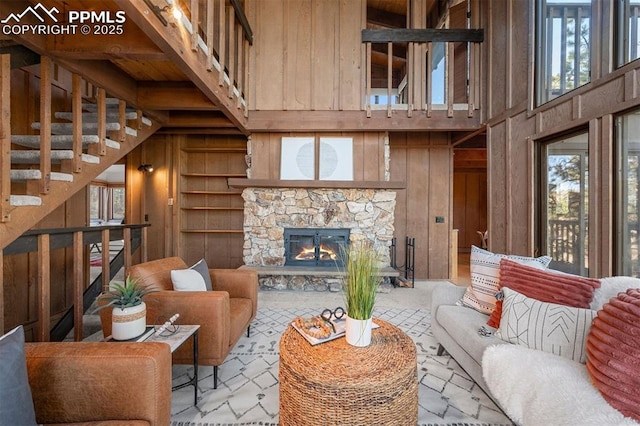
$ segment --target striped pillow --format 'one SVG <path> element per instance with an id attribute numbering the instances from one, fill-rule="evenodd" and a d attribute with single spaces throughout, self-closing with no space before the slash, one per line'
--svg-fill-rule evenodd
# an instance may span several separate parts
<path id="1" fill-rule="evenodd" d="M 587 362 L 586 344 L 592 321 L 596 315 L 596 310 L 578 308 L 544 302 L 528 297 L 505 286 L 502 290 L 504 295 L 500 326 L 495 335 L 505 341 L 530 348 L 544 351 L 582 363 Z"/>
<path id="2" fill-rule="evenodd" d="M 545 256 L 534 258 L 521 256 L 498 254 L 473 246 L 472 246 L 470 262 L 471 284 L 466 290 L 461 301 L 463 305 L 470 307 L 480 312 L 487 314 L 491 314 L 495 308 L 496 304 L 495 294 L 499 291 L 499 273 L 500 261 L 505 258 L 510 259 L 535 268 L 545 269 L 551 261 L 551 257 Z"/>
<path id="3" fill-rule="evenodd" d="M 588 278 L 550 270 L 542 270 L 517 263 L 504 258 L 500 263 L 500 288 L 508 287 L 532 298 L 545 302 L 581 308 L 590 308 L 590 303 L 594 296 L 595 289 L 600 287 L 600 280 Z M 500 324 L 502 307 L 501 301 L 497 301 L 496 306 L 487 323 L 491 327 L 499 328 Z"/>

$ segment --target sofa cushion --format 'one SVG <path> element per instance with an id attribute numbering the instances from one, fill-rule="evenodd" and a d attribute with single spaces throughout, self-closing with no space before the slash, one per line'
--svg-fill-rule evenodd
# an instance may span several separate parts
<path id="1" fill-rule="evenodd" d="M 8 425 L 36 425 L 35 412 L 28 378 L 24 346 L 24 332 L 22 326 L 18 326 L 0 338 L 0 423 Z"/>
<path id="2" fill-rule="evenodd" d="M 436 320 L 446 331 L 471 357 L 480 362 L 483 352 L 489 345 L 507 343 L 502 340 L 494 336 L 485 336 L 478 333 L 481 326 L 486 323 L 487 315 L 462 306 L 448 305 L 440 305 L 437 309 L 436 316 Z"/>
<path id="3" fill-rule="evenodd" d="M 629 289 L 603 306 L 602 310 L 598 311 L 587 340 L 587 348 L 588 354 L 587 369 L 594 385 L 608 402 L 624 414 L 640 421 L 640 289 Z"/>
<path id="4" fill-rule="evenodd" d="M 624 416 L 605 401 L 589 380 L 589 376 L 584 365 L 552 354 L 515 345 L 491 346 L 486 350 L 482 359 L 483 376 L 493 397 L 507 415 L 518 425 L 561 426 L 638 426 L 637 422 Z"/>
<path id="5" fill-rule="evenodd" d="M 563 273 L 556 271 L 533 268 L 504 258 L 500 263 L 500 287 L 508 287 L 526 296 L 545 302 L 588 309 L 596 288 L 600 287 L 600 280 Z M 497 301 L 495 310 L 491 315 L 487 324 L 497 329 L 500 325 L 502 306 L 501 301 Z"/>
<path id="6" fill-rule="evenodd" d="M 507 287 L 502 288 L 504 295 L 500 326 L 495 335 L 508 342 L 551 353 L 582 363 L 586 363 L 586 341 L 592 321 L 596 315 L 596 311 L 543 302 L 530 298 Z"/>
<path id="7" fill-rule="evenodd" d="M 504 258 L 510 259 L 537 268 L 545 269 L 552 259 L 548 256 L 544 256 L 536 258 L 512 255 L 496 254 L 472 245 L 470 261 L 471 284 L 465 292 L 461 301 L 463 305 L 470 307 L 486 314 L 491 314 L 495 308 L 496 302 L 495 295 L 499 290 L 499 272 L 500 260 Z"/>
<path id="8" fill-rule="evenodd" d="M 590 305 L 590 308 L 597 311 L 601 309 L 609 300 L 616 297 L 619 293 L 624 292 L 628 289 L 633 288 L 640 288 L 640 279 L 626 276 L 613 276 L 613 277 L 600 278 L 601 287 L 595 290 L 593 299 Z"/>
<path id="9" fill-rule="evenodd" d="M 203 258 L 189 268 L 198 272 L 202 277 L 205 283 L 206 289 L 208 291 L 212 291 L 212 283 L 210 274 L 208 266 L 205 259 Z"/>

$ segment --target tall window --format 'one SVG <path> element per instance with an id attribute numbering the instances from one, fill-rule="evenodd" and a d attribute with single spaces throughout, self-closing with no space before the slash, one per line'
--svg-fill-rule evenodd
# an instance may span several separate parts
<path id="1" fill-rule="evenodd" d="M 551 268 L 575 274 L 588 276 L 588 137 L 587 132 L 548 143 L 542 146 L 541 175 L 542 179 L 541 198 L 542 203 L 541 237 L 544 253 L 552 257 Z"/>
<path id="2" fill-rule="evenodd" d="M 617 168 L 619 175 L 616 180 L 619 184 L 617 191 L 617 210 L 616 234 L 617 257 L 616 274 L 640 277 L 640 235 L 639 217 L 640 211 L 640 110 L 620 117 L 616 118 L 616 134 L 618 166 Z"/>
<path id="3" fill-rule="evenodd" d="M 618 32 L 618 66 L 621 66 L 636 59 L 640 58 L 640 0 L 618 0 L 617 26 Z"/>
<path id="4" fill-rule="evenodd" d="M 589 82 L 590 78 L 591 13 L 591 2 L 587 0 L 539 0 L 537 5 L 536 62 L 536 82 L 537 104 L 540 105 Z"/>

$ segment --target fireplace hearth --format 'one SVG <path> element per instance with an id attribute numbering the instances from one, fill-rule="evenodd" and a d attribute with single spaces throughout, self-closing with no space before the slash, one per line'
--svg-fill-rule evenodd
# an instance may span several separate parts
<path id="1" fill-rule="evenodd" d="M 285 266 L 314 267 L 331 267 L 342 266 L 342 262 L 340 256 L 341 250 L 349 244 L 350 229 L 346 228 L 284 228 L 284 235 L 285 261 Z"/>

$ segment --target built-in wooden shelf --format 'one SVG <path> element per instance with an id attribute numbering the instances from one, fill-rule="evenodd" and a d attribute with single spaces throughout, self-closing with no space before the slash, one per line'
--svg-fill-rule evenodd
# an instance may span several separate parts
<path id="1" fill-rule="evenodd" d="M 216 148 L 210 147 L 188 147 L 181 150 L 188 153 L 242 153 L 246 154 L 246 148 L 230 148 L 220 147 Z"/>
<path id="2" fill-rule="evenodd" d="M 287 180 L 265 179 L 251 179 L 231 178 L 227 181 L 230 187 L 243 188 L 249 187 L 266 188 L 320 188 L 343 189 L 406 189 L 406 182 L 398 181 L 344 181 L 322 180 Z"/>
<path id="3" fill-rule="evenodd" d="M 224 178 L 246 178 L 246 173 L 237 174 L 229 173 L 182 173 L 181 176 L 186 177 L 192 177 L 213 178 L 217 177 Z"/>

